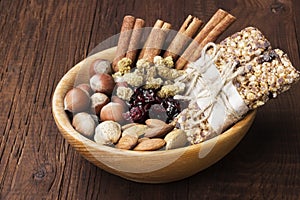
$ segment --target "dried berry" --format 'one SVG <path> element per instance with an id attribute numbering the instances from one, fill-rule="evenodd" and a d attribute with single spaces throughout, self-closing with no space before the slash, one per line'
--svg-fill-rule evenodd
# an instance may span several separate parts
<path id="1" fill-rule="evenodd" d="M 166 109 L 166 113 L 168 117 L 167 122 L 171 121 L 174 117 L 175 117 L 181 112 L 180 103 L 180 102 L 174 99 L 169 97 L 169 98 L 164 99 L 164 101 L 162 103 L 165 109 Z"/>
<path id="2" fill-rule="evenodd" d="M 168 116 L 166 112 L 166 109 L 162 106 L 164 105 L 159 104 L 155 104 L 151 106 L 149 110 L 149 117 L 152 119 L 158 119 L 163 121 L 167 121 L 168 120 Z"/>
<path id="3" fill-rule="evenodd" d="M 264 54 L 258 57 L 257 61 L 260 65 L 261 64 L 264 62 L 270 62 L 279 56 L 277 54 L 274 50 L 271 50 L 264 53 Z"/>
<path id="4" fill-rule="evenodd" d="M 142 106 L 134 106 L 136 107 L 132 107 L 129 112 L 130 114 L 130 118 L 135 122 L 142 123 L 146 120 L 147 116 L 147 113 Z"/>
<path id="5" fill-rule="evenodd" d="M 160 98 L 156 93 L 160 90 L 151 88 L 146 89 L 143 87 L 135 88 L 134 93 L 131 98 L 129 102 L 129 106 L 130 108 L 128 112 L 124 114 L 124 118 L 132 122 L 144 123 L 149 118 L 162 120 L 166 122 L 169 122 L 173 120 L 175 116 L 177 116 L 181 110 L 180 107 L 180 102 L 176 100 L 172 97 L 166 98 Z"/>

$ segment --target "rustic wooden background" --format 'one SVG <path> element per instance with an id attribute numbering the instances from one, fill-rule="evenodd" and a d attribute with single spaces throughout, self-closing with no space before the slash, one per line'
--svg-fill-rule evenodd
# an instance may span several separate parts
<path id="1" fill-rule="evenodd" d="M 279 47 L 287 52 L 297 69 L 300 69 L 299 51 L 300 41 L 300 3 L 296 0 L 168 0 L 161 1 L 147 0 L 110 0 L 64 1 L 54 0 L 50 1 L 34 0 L 0 0 L 0 161 L 0 199 L 159 199 L 280 199 L 284 198 L 295 199 L 300 197 L 300 84 L 295 85 L 290 91 L 271 101 L 259 111 L 255 122 L 245 138 L 230 154 L 213 166 L 187 179 L 173 183 L 156 185 L 135 183 L 110 174 L 96 167 L 84 159 L 68 145 L 56 128 L 51 111 L 51 100 L 53 92 L 58 82 L 71 67 L 86 57 L 98 43 L 119 32 L 123 16 L 128 13 L 146 19 L 146 25 L 150 26 L 159 18 L 172 23 L 176 30 L 188 14 L 193 14 L 206 21 L 219 8 L 223 8 L 237 17 L 237 21 L 219 38 L 221 39 L 249 25 L 257 26 L 267 37 L 274 47 Z"/>

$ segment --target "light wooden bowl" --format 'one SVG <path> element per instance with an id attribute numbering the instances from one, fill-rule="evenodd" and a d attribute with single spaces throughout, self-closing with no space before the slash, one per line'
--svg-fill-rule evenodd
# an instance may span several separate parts
<path id="1" fill-rule="evenodd" d="M 52 106 L 53 115 L 59 130 L 68 143 L 85 158 L 97 166 L 106 171 L 132 181 L 150 183 L 164 183 L 179 180 L 191 176 L 215 163 L 231 151 L 240 141 L 244 136 L 252 124 L 256 114 L 256 110 L 251 112 L 243 119 L 222 134 L 214 138 L 199 144 L 172 150 L 145 152 L 141 152 L 126 150 L 122 150 L 106 146 L 98 145 L 93 141 L 84 137 L 73 128 L 67 115 L 64 110 L 63 100 L 66 93 L 75 85 L 84 82 L 88 82 L 88 76 L 86 67 L 98 58 L 108 59 L 112 60 L 115 53 L 116 48 L 111 48 L 93 55 L 82 61 L 75 66 L 62 78 L 54 92 Z"/>

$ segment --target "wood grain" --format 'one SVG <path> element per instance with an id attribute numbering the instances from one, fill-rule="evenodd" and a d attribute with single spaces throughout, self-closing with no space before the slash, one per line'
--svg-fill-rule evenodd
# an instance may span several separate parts
<path id="1" fill-rule="evenodd" d="M 271 101 L 259 111 L 254 124 L 246 136 L 234 151 L 212 167 L 190 178 L 175 183 L 152 185 L 134 183 L 102 171 L 84 159 L 70 147 L 59 133 L 52 117 L 51 108 L 51 99 L 57 83 L 69 69 L 84 58 L 97 44 L 119 32 L 124 14 L 132 14 L 146 20 L 146 26 L 150 26 L 159 18 L 170 22 L 176 31 L 188 14 L 194 14 L 206 22 L 218 8 L 223 8 L 237 17 L 236 21 L 225 33 L 220 36 L 219 40 L 249 25 L 257 26 L 266 36 L 274 47 L 279 47 L 286 51 L 298 70 L 300 65 L 299 53 L 300 39 L 300 3 L 295 0 L 251 0 L 247 1 L 237 0 L 202 0 L 156 1 L 136 0 L 98 1 L 94 0 L 84 1 L 44 1 L 34 0 L 30 1 L 0 0 L 0 102 L 0 182 L 0 199 L 195 199 L 204 198 L 215 199 L 219 198 L 252 199 L 297 199 L 300 195 L 300 128 L 299 124 L 300 114 L 300 87 L 298 82 L 290 91 Z"/>

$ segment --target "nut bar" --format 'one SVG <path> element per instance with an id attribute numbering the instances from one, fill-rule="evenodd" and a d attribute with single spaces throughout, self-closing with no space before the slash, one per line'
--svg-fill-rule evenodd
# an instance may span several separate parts
<path id="1" fill-rule="evenodd" d="M 289 89 L 293 83 L 299 80 L 300 74 L 293 66 L 287 55 L 281 49 L 272 49 L 269 42 L 257 28 L 249 27 L 227 38 L 218 45 L 211 43 L 204 47 L 201 57 L 196 62 L 189 64 L 186 70 L 188 75 L 175 81 L 187 83 L 192 90 L 188 89 L 187 96 L 174 96 L 178 99 L 185 99 L 190 100 L 188 108 L 182 111 L 175 120 L 180 128 L 182 128 L 187 134 L 188 140 L 193 144 L 197 144 L 220 134 L 227 128 L 243 117 L 249 111 L 257 108 L 265 104 L 268 100 Z"/>
<path id="2" fill-rule="evenodd" d="M 274 98 L 280 93 L 288 89 L 293 82 L 297 79 L 299 75 L 296 70 L 292 65 L 286 54 L 278 49 L 272 50 L 270 43 L 258 29 L 254 27 L 248 27 L 240 31 L 225 39 L 217 45 L 220 55 L 215 62 L 215 64 L 220 71 L 224 71 L 223 67 L 228 63 L 236 63 L 239 68 L 244 68 L 244 74 L 238 76 L 233 82 L 241 96 L 249 108 L 250 109 L 254 109 L 264 104 L 270 98 Z M 212 51 L 208 52 L 212 54 Z"/>
<path id="3" fill-rule="evenodd" d="M 248 62 L 254 58 L 262 54 L 266 50 L 271 49 L 271 45 L 269 41 L 265 37 L 257 28 L 252 27 L 248 27 L 236 33 L 220 42 L 218 45 L 218 49 L 220 50 L 221 54 L 217 61 L 214 63 L 218 66 L 223 66 L 229 62 L 238 62 L 239 64 L 243 64 Z"/>
<path id="4" fill-rule="evenodd" d="M 275 98 L 279 94 L 289 89 L 293 83 L 299 79 L 299 72 L 293 67 L 291 62 L 286 54 L 282 50 L 278 49 L 270 50 L 265 52 L 261 55 L 255 58 L 249 62 L 240 67 L 244 67 L 245 73 L 237 77 L 233 82 L 237 90 L 244 101 L 250 109 L 254 109 L 265 104 L 270 98 Z"/>

